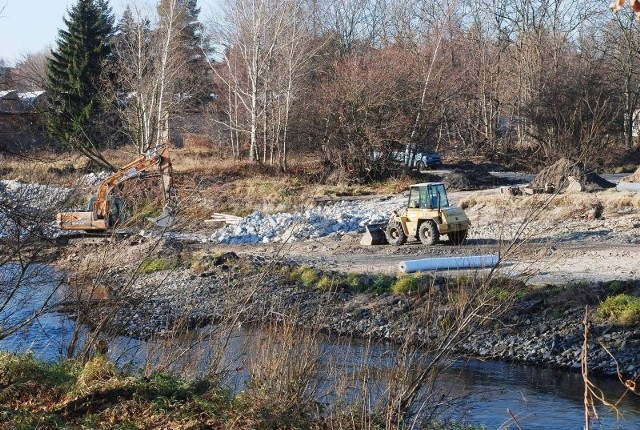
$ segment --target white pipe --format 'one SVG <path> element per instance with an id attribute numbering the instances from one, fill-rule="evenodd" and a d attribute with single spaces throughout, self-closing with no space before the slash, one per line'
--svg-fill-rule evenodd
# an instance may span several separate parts
<path id="1" fill-rule="evenodd" d="M 483 255 L 479 256 L 446 257 L 434 258 L 428 258 L 416 260 L 410 260 L 399 262 L 399 270 L 406 273 L 410 273 L 419 271 L 450 270 L 480 268 L 492 268 L 496 266 L 499 260 L 498 255 Z"/>
<path id="2" fill-rule="evenodd" d="M 640 183 L 621 182 L 616 185 L 616 190 L 619 191 L 629 191 L 640 192 Z"/>

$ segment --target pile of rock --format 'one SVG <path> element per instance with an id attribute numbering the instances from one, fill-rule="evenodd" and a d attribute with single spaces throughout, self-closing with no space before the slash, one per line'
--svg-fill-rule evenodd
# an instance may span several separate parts
<path id="1" fill-rule="evenodd" d="M 367 201 L 341 201 L 331 204 L 323 205 L 298 213 L 280 213 L 269 215 L 257 211 L 244 218 L 236 225 L 226 227 L 216 231 L 210 236 L 210 240 L 214 242 L 231 244 L 254 243 L 279 243 L 335 235 L 339 236 L 351 232 L 362 232 L 366 224 L 379 223 L 387 221 L 392 210 L 402 205 L 403 196 L 391 199 L 374 199 Z"/>
<path id="2" fill-rule="evenodd" d="M 36 228 L 48 228 L 53 221 L 56 211 L 60 209 L 64 201 L 69 199 L 75 191 L 69 188 L 27 184 L 14 180 L 1 180 L 0 185 L 0 238 L 6 238 L 10 236 L 23 235 Z M 49 225 L 45 225 L 50 221 Z"/>

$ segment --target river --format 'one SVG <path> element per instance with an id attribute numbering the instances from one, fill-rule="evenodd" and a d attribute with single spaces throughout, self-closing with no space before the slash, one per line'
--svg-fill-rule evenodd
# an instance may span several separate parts
<path id="1" fill-rule="evenodd" d="M 584 424 L 583 383 L 580 374 L 532 366 L 519 365 L 493 361 L 457 360 L 441 371 L 438 387 L 446 391 L 453 405 L 446 416 L 472 424 L 485 426 L 489 429 L 517 428 L 512 416 L 516 417 L 518 425 L 526 429 L 582 429 Z M 254 354 L 274 335 L 257 329 L 238 328 L 224 335 L 225 347 L 221 358 L 215 354 L 221 338 L 219 329 L 208 327 L 178 339 L 147 341 L 122 337 L 115 339 L 110 346 L 110 357 L 122 367 L 136 370 L 157 366 L 181 371 L 186 377 L 201 374 L 217 356 L 216 370 L 225 369 L 226 383 L 236 392 L 243 389 Z M 55 290 L 61 278 L 47 266 L 35 266 L 27 270 L 23 287 L 15 292 L 0 313 L 0 323 L 5 330 L 17 322 L 32 318 L 31 323 L 12 334 L 0 340 L 0 350 L 20 353 L 31 352 L 38 359 L 53 361 L 64 357 L 75 327 L 74 321 L 65 315 L 57 312 L 38 313 L 44 302 L 54 303 L 57 296 Z M 322 336 L 315 347 L 320 360 L 320 375 L 324 375 L 318 391 L 319 401 L 330 403 L 335 395 L 333 374 L 356 374 L 365 362 L 377 377 L 377 383 L 372 384 L 371 393 L 380 392 L 386 385 L 384 379 L 392 372 L 393 360 L 399 353 L 397 346 L 383 343 L 372 345 L 361 341 Z M 624 417 L 617 419 L 615 413 L 603 407 L 599 408 L 604 429 L 640 429 L 640 397 L 629 392 L 618 405 Z M 613 378 L 592 378 L 593 382 L 606 393 L 607 399 L 615 401 L 624 391 L 620 383 Z M 17 266 L 10 271 L 6 268 L 0 271 L 0 303 L 4 303 L 16 280 Z M 416 355 L 416 362 L 422 358 Z"/>

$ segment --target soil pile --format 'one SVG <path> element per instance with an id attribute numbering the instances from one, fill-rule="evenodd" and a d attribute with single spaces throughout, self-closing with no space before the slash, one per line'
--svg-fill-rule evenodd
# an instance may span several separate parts
<path id="1" fill-rule="evenodd" d="M 547 167 L 538 173 L 531 183 L 531 186 L 535 188 L 547 188 L 551 186 L 557 191 L 565 191 L 570 184 L 576 182 L 580 184 L 583 191 L 592 192 L 614 187 L 614 184 L 594 173 L 586 173 L 582 164 L 566 158 L 562 158 L 555 163 Z M 570 177 L 575 179 L 571 181 Z"/>
<path id="2" fill-rule="evenodd" d="M 452 172 L 445 177 L 444 182 L 448 191 L 466 191 L 484 189 L 508 184 L 510 182 L 490 174 L 490 170 L 487 166 L 470 163 Z"/>

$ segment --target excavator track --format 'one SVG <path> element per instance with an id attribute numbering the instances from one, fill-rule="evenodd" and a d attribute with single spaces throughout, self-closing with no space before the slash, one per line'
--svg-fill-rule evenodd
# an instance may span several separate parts
<path id="1" fill-rule="evenodd" d="M 113 243 L 130 237 L 136 234 L 137 232 L 120 230 L 118 231 L 113 231 L 81 232 L 77 232 L 56 236 L 56 243 L 63 246 L 73 244 L 90 244 L 94 243 L 96 244 Z"/>

